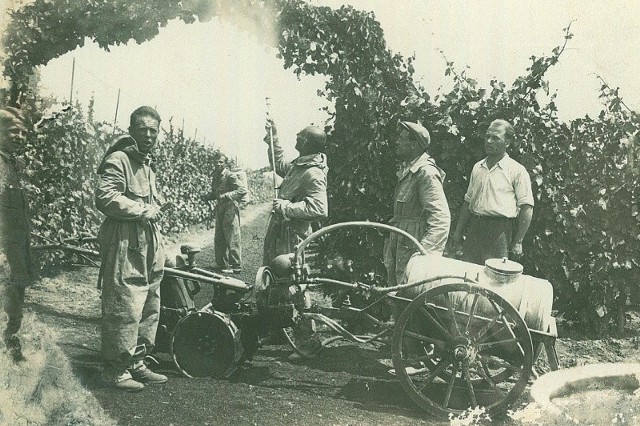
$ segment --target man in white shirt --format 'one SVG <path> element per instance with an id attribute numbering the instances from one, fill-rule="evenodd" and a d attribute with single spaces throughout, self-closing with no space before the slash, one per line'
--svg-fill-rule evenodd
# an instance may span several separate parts
<path id="1" fill-rule="evenodd" d="M 532 218 L 534 201 L 529 174 L 523 166 L 511 158 L 505 151 L 515 140 L 515 131 L 512 125 L 504 120 L 495 120 L 490 124 L 485 137 L 485 150 L 487 157 L 474 165 L 467 190 L 453 238 L 454 248 L 463 247 L 463 260 L 483 265 L 486 259 L 508 257 L 510 252 L 515 258 L 522 255 L 522 241 L 529 227 Z M 469 229 L 463 246 L 463 238 L 467 225 Z"/>

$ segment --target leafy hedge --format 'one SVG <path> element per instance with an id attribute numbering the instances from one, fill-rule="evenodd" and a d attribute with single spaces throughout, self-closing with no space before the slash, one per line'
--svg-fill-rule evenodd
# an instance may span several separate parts
<path id="1" fill-rule="evenodd" d="M 277 28 L 276 42 L 283 64 L 297 74 L 324 74 L 330 78 L 320 95 L 335 102 L 335 111 L 327 127 L 330 132 L 329 158 L 330 164 L 329 186 L 331 221 L 363 219 L 385 222 L 391 217 L 395 162 L 392 148 L 398 119 L 421 121 L 433 134 L 432 154 L 448 174 L 445 189 L 455 220 L 473 163 L 482 157 L 482 139 L 488 125 L 494 118 L 504 118 L 515 123 L 519 144 L 510 153 L 527 167 L 533 179 L 536 202 L 534 220 L 525 241 L 525 271 L 551 280 L 558 296 L 556 307 L 588 324 L 604 325 L 615 307 L 637 293 L 640 267 L 637 259 L 639 230 L 637 199 L 638 176 L 635 165 L 637 115 L 625 107 L 617 91 L 603 84 L 601 89 L 604 111 L 597 117 L 587 117 L 567 123 L 558 120 L 553 95 L 548 105 L 538 105 L 536 92 L 550 89 L 544 73 L 557 63 L 571 34 L 566 28 L 565 43 L 543 57 L 531 57 L 530 67 L 510 85 L 495 80 L 484 88 L 449 61 L 444 72 L 453 79 L 454 87 L 447 93 L 428 94 L 413 78 L 412 58 L 404 58 L 388 50 L 382 30 L 374 15 L 345 6 L 335 10 L 308 4 L 300 0 L 242 1 L 222 0 L 104 1 L 71 2 L 51 0 L 37 0 L 15 12 L 5 40 L 9 52 L 5 60 L 5 73 L 14 83 L 7 97 L 14 102 L 23 96 L 32 67 L 83 44 L 85 36 L 94 38 L 103 48 L 133 39 L 139 42 L 152 38 L 167 21 L 177 17 L 187 21 L 219 14 L 242 25 Z M 174 196 L 190 202 L 187 184 L 202 185 L 187 166 L 171 175 Z M 381 241 L 374 236 L 347 239 L 342 244 L 358 252 L 379 257 Z M 62 225 L 66 206 L 47 213 Z M 197 219 L 202 213 L 188 211 L 193 205 L 184 205 L 184 218 Z M 79 137 L 84 130 L 75 128 Z"/>
<path id="2" fill-rule="evenodd" d="M 453 79 L 452 91 L 431 96 L 413 80 L 412 58 L 404 59 L 386 49 L 382 30 L 372 14 L 345 7 L 335 10 L 311 6 L 299 1 L 290 1 L 280 16 L 282 31 L 278 46 L 285 65 L 298 74 L 323 73 L 331 77 L 322 94 L 336 104 L 329 138 L 331 221 L 358 220 L 388 221 L 392 213 L 392 196 L 395 183 L 393 146 L 399 119 L 422 121 L 432 133 L 431 153 L 448 174 L 445 189 L 455 222 L 473 164 L 482 158 L 484 133 L 492 119 L 503 118 L 514 122 L 519 142 L 510 154 L 526 166 L 532 177 L 536 202 L 534 220 L 526 238 L 524 264 L 528 273 L 549 279 L 554 285 L 557 297 L 556 308 L 586 324 L 605 325 L 617 306 L 638 293 L 638 237 L 640 230 L 636 193 L 638 175 L 633 163 L 636 140 L 629 136 L 638 129 L 637 116 L 625 107 L 617 92 L 603 84 L 601 96 L 606 106 L 598 118 L 586 117 L 566 124 L 558 119 L 553 94 L 548 105 L 539 105 L 536 99 L 537 90 L 550 91 L 545 74 L 550 67 L 555 66 L 572 35 L 569 28 L 565 29 L 563 45 L 554 48 L 549 56 L 533 57 L 525 74 L 510 85 L 494 80 L 485 88 L 467 75 L 467 70 L 457 71 L 453 63 L 447 61 L 445 73 Z M 357 250 L 365 257 L 381 251 L 381 240 L 368 237 L 346 238 L 342 243 L 347 252 Z"/>

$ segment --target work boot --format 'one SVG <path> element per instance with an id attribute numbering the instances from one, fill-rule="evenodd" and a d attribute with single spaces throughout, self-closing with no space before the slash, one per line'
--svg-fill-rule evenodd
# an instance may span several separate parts
<path id="1" fill-rule="evenodd" d="M 132 376 L 128 370 L 125 370 L 125 372 L 115 377 L 112 381 L 112 385 L 117 389 L 131 392 L 135 392 L 140 391 L 144 389 L 144 384 L 137 381 L 132 378 Z"/>
<path id="2" fill-rule="evenodd" d="M 151 371 L 144 363 L 142 365 L 130 370 L 131 375 L 133 379 L 144 384 L 161 384 L 167 382 L 168 379 L 167 376 Z"/>
<path id="3" fill-rule="evenodd" d="M 5 344 L 8 351 L 14 363 L 18 363 L 27 360 L 23 355 L 21 345 L 21 341 L 17 335 L 12 335 L 10 336 L 5 336 Z"/>

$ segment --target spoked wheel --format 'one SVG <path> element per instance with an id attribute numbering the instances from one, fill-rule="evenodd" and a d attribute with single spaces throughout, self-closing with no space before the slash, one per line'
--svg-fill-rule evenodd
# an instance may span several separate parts
<path id="1" fill-rule="evenodd" d="M 445 418 L 450 414 L 459 414 L 468 409 L 483 405 L 490 414 L 503 413 L 513 404 L 526 387 L 532 367 L 532 345 L 529 331 L 524 321 L 510 303 L 491 290 L 470 283 L 440 285 L 422 293 L 407 306 L 398 319 L 394 331 L 392 348 L 394 369 L 405 390 L 418 405 L 436 416 Z"/>

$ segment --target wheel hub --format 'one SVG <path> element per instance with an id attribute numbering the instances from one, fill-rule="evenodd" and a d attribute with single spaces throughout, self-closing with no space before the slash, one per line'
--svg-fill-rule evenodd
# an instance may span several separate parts
<path id="1" fill-rule="evenodd" d="M 455 347 L 453 352 L 455 357 L 457 361 L 462 361 L 468 358 L 468 354 L 467 347 L 465 346 L 461 346 L 461 345 Z"/>

